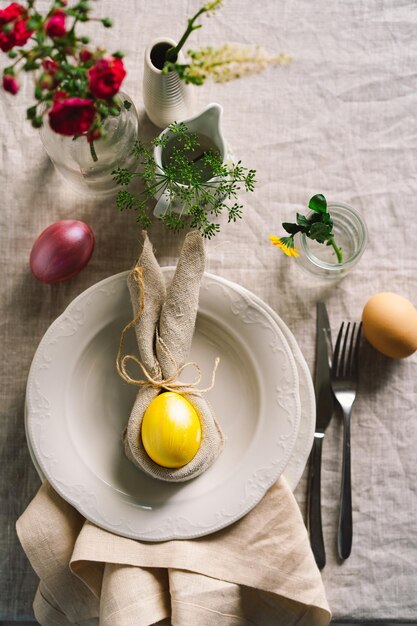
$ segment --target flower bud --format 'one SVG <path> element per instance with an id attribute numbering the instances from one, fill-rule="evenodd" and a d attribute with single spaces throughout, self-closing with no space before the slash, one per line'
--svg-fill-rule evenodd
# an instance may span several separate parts
<path id="1" fill-rule="evenodd" d="M 93 54 L 90 50 L 86 49 L 82 49 L 80 53 L 80 59 L 82 62 L 83 63 L 88 63 L 93 58 Z"/>
<path id="2" fill-rule="evenodd" d="M 3 75 L 3 89 L 7 92 L 12 93 L 10 94 L 15 95 L 19 90 L 19 86 L 18 82 L 14 76 L 8 75 Z"/>

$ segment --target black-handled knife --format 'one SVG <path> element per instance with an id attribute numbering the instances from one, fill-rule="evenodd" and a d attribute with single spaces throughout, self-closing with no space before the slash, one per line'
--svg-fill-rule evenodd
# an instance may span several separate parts
<path id="1" fill-rule="evenodd" d="M 321 508 L 321 469 L 322 447 L 325 431 L 332 417 L 334 401 L 330 380 L 330 373 L 332 353 L 331 332 L 326 307 L 323 302 L 318 302 L 317 307 L 316 334 L 316 362 L 314 382 L 316 401 L 316 425 L 312 449 L 310 456 L 310 465 L 308 495 L 308 525 L 312 550 L 317 564 L 321 570 L 325 565 L 326 558 L 323 538 Z"/>

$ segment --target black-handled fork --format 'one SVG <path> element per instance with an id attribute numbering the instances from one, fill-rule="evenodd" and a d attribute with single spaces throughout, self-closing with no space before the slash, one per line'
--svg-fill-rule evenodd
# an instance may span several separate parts
<path id="1" fill-rule="evenodd" d="M 333 356 L 331 372 L 331 384 L 335 398 L 342 410 L 343 422 L 343 448 L 342 475 L 338 534 L 338 552 L 341 559 L 347 559 L 351 553 L 353 532 L 352 523 L 351 457 L 350 436 L 350 421 L 352 406 L 356 397 L 358 381 L 359 359 L 359 353 L 362 324 L 343 323 L 340 328 L 337 338 Z"/>

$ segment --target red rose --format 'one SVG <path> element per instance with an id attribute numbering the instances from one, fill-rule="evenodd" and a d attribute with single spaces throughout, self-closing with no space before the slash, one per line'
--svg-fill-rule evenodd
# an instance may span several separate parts
<path id="1" fill-rule="evenodd" d="M 70 136 L 85 134 L 89 129 L 93 121 L 95 114 L 95 109 L 93 101 L 74 97 L 66 98 L 66 94 L 60 92 L 55 95 L 53 106 L 49 112 L 49 122 L 51 129 L 60 134 Z"/>
<path id="2" fill-rule="evenodd" d="M 19 85 L 15 77 L 10 75 L 3 75 L 3 87 L 5 91 L 10 93 L 14 95 L 19 91 Z"/>
<path id="3" fill-rule="evenodd" d="M 7 7 L 3 10 L 0 10 L 0 24 L 9 23 L 14 21 L 23 15 L 26 15 L 26 9 L 21 5 L 17 3 L 12 3 Z"/>
<path id="4" fill-rule="evenodd" d="M 52 15 L 49 19 L 46 24 L 46 31 L 47 35 L 53 38 L 59 38 L 65 36 L 66 32 L 66 23 L 65 25 L 66 16 L 65 12 L 60 9 L 56 9 Z"/>
<path id="5" fill-rule="evenodd" d="M 53 76 L 56 72 L 58 70 L 59 66 L 57 62 L 53 60 L 48 58 L 44 58 L 42 61 L 42 66 L 46 73 L 47 73 Z"/>
<path id="6" fill-rule="evenodd" d="M 93 54 L 90 50 L 86 49 L 82 49 L 80 53 L 80 59 L 83 63 L 87 63 L 88 62 L 93 58 Z"/>
<path id="7" fill-rule="evenodd" d="M 59 67 L 58 63 L 53 60 L 45 57 L 42 61 L 42 67 L 44 71 L 41 75 L 37 83 L 40 88 L 49 90 L 57 86 L 56 73 L 58 71 Z"/>
<path id="8" fill-rule="evenodd" d="M 23 46 L 27 41 L 33 31 L 29 31 L 27 28 L 26 9 L 21 5 L 17 3 L 13 3 L 0 12 L 0 49 L 6 52 L 17 46 Z M 3 26 L 13 24 L 12 30 L 4 32 Z"/>
<path id="9" fill-rule="evenodd" d="M 90 90 L 96 98 L 109 99 L 113 97 L 118 92 L 126 73 L 122 60 L 118 58 L 114 58 L 110 59 L 99 59 L 96 63 L 88 72 Z"/>

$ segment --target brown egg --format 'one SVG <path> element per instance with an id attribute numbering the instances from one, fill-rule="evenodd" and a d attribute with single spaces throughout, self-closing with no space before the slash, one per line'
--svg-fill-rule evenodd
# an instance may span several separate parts
<path id="1" fill-rule="evenodd" d="M 410 301 L 400 295 L 390 292 L 383 292 L 372 296 L 365 306 L 362 314 L 363 332 L 366 338 L 372 346 L 385 355 L 392 358 L 398 359 L 407 357 L 417 350 L 417 310 Z"/>

